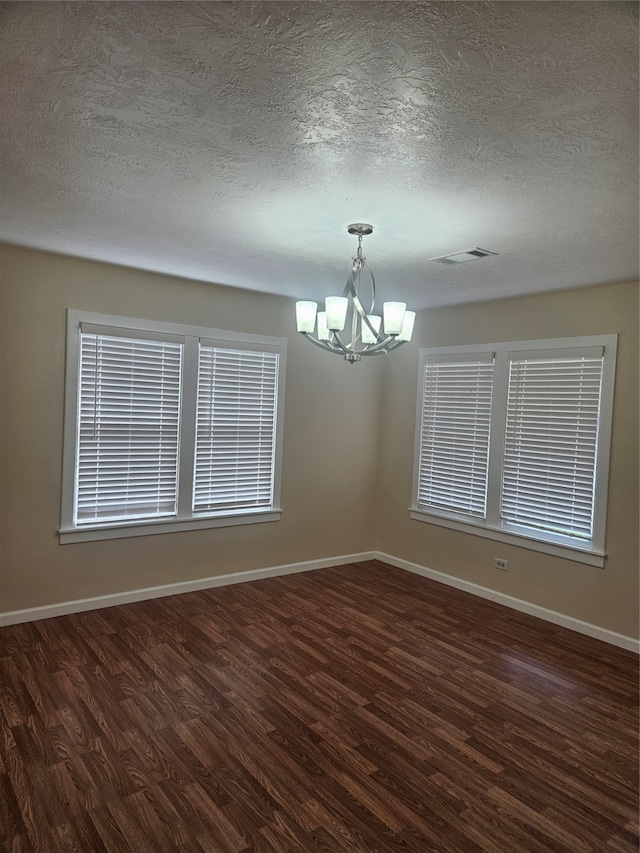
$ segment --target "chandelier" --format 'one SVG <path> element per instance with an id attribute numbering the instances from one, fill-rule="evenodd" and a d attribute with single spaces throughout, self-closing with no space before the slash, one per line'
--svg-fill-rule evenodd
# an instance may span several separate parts
<path id="1" fill-rule="evenodd" d="M 296 306 L 297 330 L 315 345 L 333 354 L 342 355 L 350 364 L 360 361 L 362 357 L 388 353 L 411 340 L 416 312 L 406 310 L 406 304 L 402 302 L 385 302 L 382 307 L 382 316 L 375 314 L 375 281 L 373 273 L 362 254 L 362 237 L 373 233 L 373 226 L 363 223 L 356 223 L 348 226 L 348 233 L 358 236 L 358 246 L 342 296 L 330 296 L 325 298 L 325 310 L 317 312 L 318 304 L 312 301 L 297 301 Z M 361 287 L 368 288 L 361 280 L 365 270 L 369 278 L 369 307 L 365 310 Z M 350 340 L 344 341 L 340 334 L 345 328 L 350 326 Z M 314 336 L 317 321 L 317 332 Z"/>

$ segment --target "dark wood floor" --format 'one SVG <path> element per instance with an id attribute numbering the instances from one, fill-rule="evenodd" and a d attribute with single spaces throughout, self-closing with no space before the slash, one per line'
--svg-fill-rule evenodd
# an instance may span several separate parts
<path id="1" fill-rule="evenodd" d="M 202 853 L 349 851 L 435 851 L 514 853 L 638 850 L 637 660 L 634 655 L 393 568 L 369 562 L 1 628 L 0 821 L 7 851 Z"/>

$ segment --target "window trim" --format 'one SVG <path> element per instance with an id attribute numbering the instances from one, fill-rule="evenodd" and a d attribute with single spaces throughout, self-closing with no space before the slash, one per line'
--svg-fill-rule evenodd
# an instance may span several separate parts
<path id="1" fill-rule="evenodd" d="M 61 494 L 61 520 L 58 532 L 60 544 L 118 538 L 278 521 L 282 512 L 280 503 L 284 418 L 284 379 L 286 372 L 286 338 L 227 331 L 205 327 L 67 309 L 64 419 Z M 91 326 L 112 332 L 166 335 L 185 339 L 183 376 L 189 376 L 183 383 L 195 400 L 198 373 L 197 347 L 200 340 L 209 344 L 278 352 L 280 357 L 277 386 L 277 409 L 273 487 L 273 506 L 254 510 L 245 509 L 210 515 L 192 514 L 190 508 L 191 494 L 184 495 L 189 490 L 179 487 L 177 514 L 175 518 L 145 519 L 124 524 L 117 522 L 77 526 L 73 525 L 75 475 L 75 457 L 78 417 L 80 334 L 82 326 Z M 196 414 L 187 409 L 187 415 L 181 414 L 181 433 L 187 433 Z M 187 452 L 179 468 L 179 483 L 182 466 L 193 468 L 193 461 Z M 181 437 L 179 453 L 184 454 L 185 448 Z M 186 438 L 186 443 L 193 446 L 193 439 Z M 192 476 L 187 475 L 187 480 L 192 483 Z"/>
<path id="2" fill-rule="evenodd" d="M 419 364 L 412 494 L 412 502 L 409 510 L 411 519 L 433 524 L 602 568 L 606 559 L 605 543 L 607 506 L 617 344 L 618 334 L 488 343 L 422 348 L 419 354 Z M 506 401 L 508 384 L 509 353 L 566 349 L 585 349 L 591 347 L 602 347 L 604 352 L 596 460 L 596 477 L 594 491 L 594 516 L 592 541 L 584 547 L 566 541 L 560 536 L 533 537 L 530 533 L 502 527 L 495 514 L 499 508 L 500 480 L 504 441 Z M 494 396 L 491 420 L 491 440 L 487 494 L 487 520 L 475 520 L 418 506 L 420 439 L 422 425 L 425 360 L 434 356 L 471 355 L 483 356 L 495 352 Z"/>

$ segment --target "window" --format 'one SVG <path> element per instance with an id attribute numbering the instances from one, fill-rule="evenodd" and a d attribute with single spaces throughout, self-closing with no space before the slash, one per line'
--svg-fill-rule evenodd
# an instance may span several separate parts
<path id="1" fill-rule="evenodd" d="M 286 343 L 285 339 L 230 333 L 196 327 L 68 311 L 67 359 L 61 543 L 275 520 L 280 516 L 279 498 L 284 364 Z"/>
<path id="2" fill-rule="evenodd" d="M 421 349 L 414 488 L 411 517 L 597 565 L 603 566 L 609 453 L 617 335 L 595 337 Z"/>

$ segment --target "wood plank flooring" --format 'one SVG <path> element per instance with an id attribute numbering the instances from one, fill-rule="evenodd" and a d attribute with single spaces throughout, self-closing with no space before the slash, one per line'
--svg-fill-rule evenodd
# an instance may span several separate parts
<path id="1" fill-rule="evenodd" d="M 377 562 L 368 562 L 0 628 L 0 825 L 5 850 L 14 853 L 105 853 L 312 853 L 318 851 L 437 853 L 542 853 L 548 851 L 619 853 L 638 850 L 637 658 L 632 654 Z"/>

